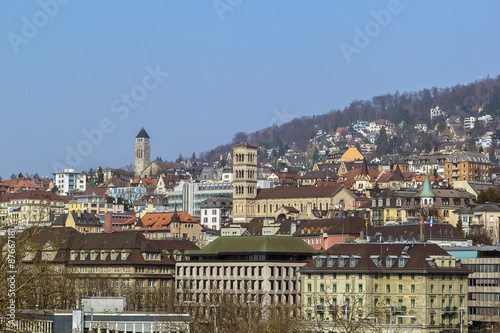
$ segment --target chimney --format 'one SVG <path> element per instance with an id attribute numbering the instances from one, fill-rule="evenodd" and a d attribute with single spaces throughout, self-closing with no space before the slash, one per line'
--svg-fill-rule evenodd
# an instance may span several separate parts
<path id="1" fill-rule="evenodd" d="M 297 224 L 296 222 L 292 222 L 290 226 L 290 235 L 292 235 L 296 232 L 297 228 Z"/>

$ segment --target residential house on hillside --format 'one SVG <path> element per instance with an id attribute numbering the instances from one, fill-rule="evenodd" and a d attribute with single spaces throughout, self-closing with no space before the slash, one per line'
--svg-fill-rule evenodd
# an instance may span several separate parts
<path id="1" fill-rule="evenodd" d="M 72 168 L 67 168 L 62 172 L 54 173 L 54 185 L 57 186 L 57 195 L 72 195 L 81 193 L 86 190 L 86 175 L 83 173 L 74 172 L 76 171 Z"/>
<path id="2" fill-rule="evenodd" d="M 416 162 L 413 166 L 409 171 L 417 173 L 423 175 L 432 175 L 436 172 L 439 175 L 444 177 L 444 167 L 446 159 L 448 156 L 448 154 L 436 153 L 428 154 L 430 153 L 422 153 Z"/>
<path id="3" fill-rule="evenodd" d="M 444 176 L 451 186 L 455 180 L 486 181 L 490 180 L 489 171 L 490 164 L 489 157 L 486 155 L 481 153 L 468 151 L 463 151 L 459 152 L 453 152 L 445 159 L 445 172 Z"/>

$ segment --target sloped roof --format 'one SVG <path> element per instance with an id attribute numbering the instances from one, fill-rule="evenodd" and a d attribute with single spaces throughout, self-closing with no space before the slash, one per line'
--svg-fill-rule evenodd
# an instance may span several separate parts
<path id="1" fill-rule="evenodd" d="M 198 251 L 189 251 L 189 255 L 215 255 L 225 253 L 280 253 L 315 254 L 317 251 L 301 239 L 297 237 L 269 236 L 241 236 L 237 237 L 220 237 L 203 248 Z"/>
<path id="2" fill-rule="evenodd" d="M 343 185 L 337 184 L 336 186 L 318 187 L 309 186 L 299 187 L 286 187 L 280 188 L 262 189 L 258 189 L 257 198 L 258 199 L 289 198 L 295 198 L 318 197 L 328 197 L 334 195 Z"/>
<path id="3" fill-rule="evenodd" d="M 237 144 L 232 147 L 246 147 L 251 148 L 258 149 L 258 147 L 247 142 L 242 142 L 244 143 Z"/>
<path id="4" fill-rule="evenodd" d="M 142 128 L 136 137 L 137 138 L 148 138 L 148 139 L 150 138 L 148 134 L 145 130 L 143 126 Z"/>
<path id="5" fill-rule="evenodd" d="M 329 267 L 326 259 L 321 266 L 317 267 L 317 260 L 311 260 L 299 270 L 303 272 L 314 272 L 318 271 L 331 272 L 402 272 L 443 273 L 468 274 L 471 272 L 464 264 L 459 267 L 437 266 L 431 266 L 426 259 L 435 256 L 451 257 L 448 253 L 437 244 L 425 243 L 337 243 L 321 254 L 326 257 L 330 255 L 337 256 L 343 255 L 348 257 L 352 256 L 356 256 L 359 260 L 354 267 L 350 267 L 350 260 L 347 260 L 344 266 L 339 266 L 339 261 L 337 260 Z M 387 267 L 384 259 L 388 257 L 399 257 L 403 254 L 408 257 L 408 262 L 401 268 L 396 261 L 391 267 Z M 382 260 L 383 265 L 377 266 L 372 256 L 379 256 Z"/>
<path id="6" fill-rule="evenodd" d="M 361 160 L 364 158 L 362 154 L 360 153 L 356 147 L 351 147 L 342 155 L 341 160 L 343 162 L 352 162 L 357 160 Z"/>

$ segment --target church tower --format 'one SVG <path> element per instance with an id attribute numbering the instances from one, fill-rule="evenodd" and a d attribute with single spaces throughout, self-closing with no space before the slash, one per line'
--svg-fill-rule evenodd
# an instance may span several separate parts
<path id="1" fill-rule="evenodd" d="M 135 142 L 135 177 L 139 177 L 142 172 L 150 163 L 150 138 L 143 126 L 141 130 L 136 137 Z"/>
<path id="2" fill-rule="evenodd" d="M 246 142 L 233 146 L 233 210 L 234 222 L 248 222 L 254 215 L 254 200 L 257 195 L 257 147 L 251 144 Z"/>

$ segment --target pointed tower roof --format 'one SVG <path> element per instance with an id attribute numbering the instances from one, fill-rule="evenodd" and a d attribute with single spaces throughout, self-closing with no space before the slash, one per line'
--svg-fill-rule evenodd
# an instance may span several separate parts
<path id="1" fill-rule="evenodd" d="M 404 181 L 404 176 L 400 168 L 399 164 L 398 164 L 395 169 L 390 179 L 392 181 Z"/>
<path id="2" fill-rule="evenodd" d="M 141 130 L 136 137 L 137 138 L 148 138 L 148 139 L 150 138 L 147 132 L 145 130 L 143 126 Z"/>
<path id="3" fill-rule="evenodd" d="M 366 157 L 363 157 L 363 161 L 360 172 L 360 176 L 369 176 L 368 168 L 367 166 Z"/>
<path id="4" fill-rule="evenodd" d="M 434 193 L 432 192 L 431 183 L 430 185 L 429 175 L 426 175 L 426 176 L 422 190 L 419 196 L 420 197 L 435 197 Z"/>
<path id="5" fill-rule="evenodd" d="M 180 222 L 181 220 L 177 212 L 177 210 L 175 207 L 174 213 L 171 218 L 171 222 Z"/>

